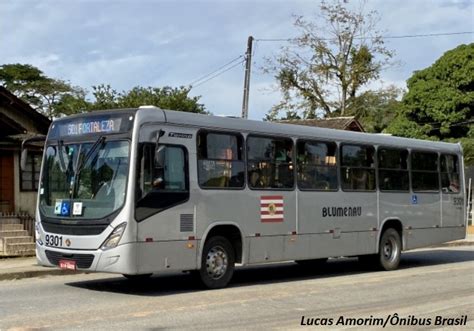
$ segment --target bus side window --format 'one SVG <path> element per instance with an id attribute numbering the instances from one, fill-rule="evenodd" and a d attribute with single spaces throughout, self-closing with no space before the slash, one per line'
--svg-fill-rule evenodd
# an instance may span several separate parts
<path id="1" fill-rule="evenodd" d="M 343 144 L 341 148 L 341 182 L 343 190 L 356 191 L 375 191 L 375 166 L 374 162 L 375 150 L 373 146 L 355 145 Z"/>
<path id="2" fill-rule="evenodd" d="M 459 193 L 460 191 L 459 165 L 457 155 L 450 155 L 442 154 L 441 157 L 441 179 L 442 191 L 446 193 Z"/>
<path id="3" fill-rule="evenodd" d="M 142 145 L 141 152 L 139 156 L 139 167 L 137 171 L 136 213 L 137 220 L 141 220 L 165 209 L 176 205 L 188 200 L 189 196 L 189 186 L 186 148 L 175 145 L 161 145 L 155 156 L 155 144 L 151 143 L 146 143 Z"/>
<path id="4" fill-rule="evenodd" d="M 435 192 L 439 191 L 438 161 L 438 153 L 416 151 L 412 151 L 411 156 L 412 177 L 412 181 L 413 191 L 431 191 Z"/>
<path id="5" fill-rule="evenodd" d="M 336 143 L 332 142 L 302 141 L 298 141 L 297 146 L 297 176 L 299 188 L 305 190 L 337 190 L 338 187 L 337 172 L 336 153 L 337 147 Z"/>
<path id="6" fill-rule="evenodd" d="M 291 139 L 285 138 L 256 137 L 251 136 L 247 138 L 247 144 L 248 158 L 247 163 L 248 179 L 250 188 L 261 189 L 292 189 L 294 186 L 294 173 L 293 150 L 293 143 Z"/>
<path id="7" fill-rule="evenodd" d="M 408 151 L 404 149 L 400 149 L 378 148 L 379 187 L 381 191 L 409 191 L 408 155 Z"/>
<path id="8" fill-rule="evenodd" d="M 244 179 L 243 142 L 243 137 L 238 134 L 232 133 L 212 132 L 202 131 L 198 134 L 197 141 L 198 175 L 199 185 L 203 188 L 243 188 L 245 184 Z"/>

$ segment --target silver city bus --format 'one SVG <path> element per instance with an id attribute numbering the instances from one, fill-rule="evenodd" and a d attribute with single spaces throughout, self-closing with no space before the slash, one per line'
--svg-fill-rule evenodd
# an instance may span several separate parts
<path id="1" fill-rule="evenodd" d="M 40 265 L 90 271 L 118 273 L 130 278 L 140 278 L 166 270 L 196 271 L 205 286 L 215 288 L 227 286 L 232 276 L 235 264 L 247 265 L 294 260 L 302 264 L 314 264 L 330 257 L 355 256 L 387 270 L 398 268 L 401 251 L 464 238 L 466 229 L 464 195 L 463 157 L 460 145 L 302 126 L 235 119 L 162 110 L 151 106 L 137 108 L 89 113 L 58 119 L 52 123 L 45 143 L 36 216 L 36 253 Z"/>

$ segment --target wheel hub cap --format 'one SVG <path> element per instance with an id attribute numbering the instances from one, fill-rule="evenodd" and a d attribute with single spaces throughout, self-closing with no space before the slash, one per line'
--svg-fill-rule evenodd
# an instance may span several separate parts
<path id="1" fill-rule="evenodd" d="M 206 270 L 209 276 L 214 279 L 218 279 L 224 275 L 227 269 L 228 263 L 228 259 L 225 251 L 221 246 L 217 246 L 210 249 L 207 255 L 206 262 Z"/>
<path id="2" fill-rule="evenodd" d="M 383 252 L 384 258 L 387 260 L 392 261 L 396 259 L 398 252 L 398 248 L 394 238 L 387 238 L 386 242 L 384 243 Z"/>

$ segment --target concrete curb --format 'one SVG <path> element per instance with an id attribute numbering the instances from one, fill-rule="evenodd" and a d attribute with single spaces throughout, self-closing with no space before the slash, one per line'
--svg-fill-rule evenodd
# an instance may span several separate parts
<path id="1" fill-rule="evenodd" d="M 429 248 L 444 247 L 448 247 L 467 246 L 474 246 L 474 241 L 452 241 L 454 242 L 449 242 L 441 244 L 438 244 L 433 246 L 429 246 Z"/>
<path id="2" fill-rule="evenodd" d="M 44 270 L 30 270 L 16 271 L 5 273 L 0 273 L 0 281 L 5 280 L 16 280 L 20 279 L 38 277 L 51 275 L 55 276 L 66 275 L 82 274 L 86 272 L 66 270 L 56 269 L 49 269 Z"/>

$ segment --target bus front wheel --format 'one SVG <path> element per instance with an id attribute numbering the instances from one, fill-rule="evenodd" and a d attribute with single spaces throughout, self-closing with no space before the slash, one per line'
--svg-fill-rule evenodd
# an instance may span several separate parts
<path id="1" fill-rule="evenodd" d="M 200 279 L 204 286 L 210 289 L 224 288 L 229 282 L 233 275 L 235 263 L 235 256 L 233 248 L 229 240 L 221 236 L 215 236 L 206 241 L 203 251 L 201 261 L 201 267 L 199 271 Z"/>

